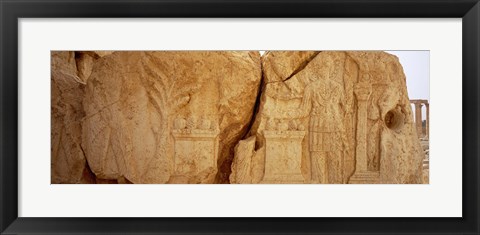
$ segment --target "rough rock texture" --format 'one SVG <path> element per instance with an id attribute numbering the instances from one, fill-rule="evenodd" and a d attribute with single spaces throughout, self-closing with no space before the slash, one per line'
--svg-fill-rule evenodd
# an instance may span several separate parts
<path id="1" fill-rule="evenodd" d="M 260 107 L 250 132 L 248 140 L 239 144 L 235 157 L 237 163 L 232 166 L 237 174 L 231 177 L 231 183 L 422 183 L 422 160 L 424 156 L 412 118 L 412 112 L 407 92 L 405 76 L 398 60 L 395 56 L 382 52 L 363 52 L 359 51 L 345 52 L 275 52 L 266 52 L 263 58 L 263 67 L 264 81 Z M 251 164 L 243 162 L 263 161 L 264 168 L 253 168 Z M 253 180 L 253 175 L 264 175 Z"/>
<path id="2" fill-rule="evenodd" d="M 251 136 L 245 140 L 241 140 L 235 148 L 235 156 L 238 156 L 233 160 L 232 167 L 232 172 L 230 176 L 230 182 L 241 183 L 248 184 L 257 183 L 263 178 L 264 160 L 264 156 L 262 155 L 263 151 L 255 151 L 255 136 Z"/>
<path id="3" fill-rule="evenodd" d="M 85 157 L 81 145 L 81 121 L 84 116 L 82 104 L 82 98 L 84 95 L 84 81 L 78 76 L 75 54 L 75 52 L 52 52 L 51 57 L 52 70 L 51 75 L 51 138 L 52 142 L 51 147 L 51 183 L 89 183 L 94 181 L 87 167 Z"/>
<path id="4" fill-rule="evenodd" d="M 85 114 L 83 125 L 82 143 L 90 168 L 97 177 L 103 179 L 124 179 L 134 183 L 228 183 L 234 147 L 245 134 L 251 121 L 261 78 L 260 56 L 258 52 L 229 52 L 116 52 L 97 61 L 88 80 L 83 103 Z"/>
<path id="5" fill-rule="evenodd" d="M 96 179 L 86 163 L 85 155 L 81 146 L 82 122 L 85 116 L 82 103 L 85 93 L 85 85 L 91 72 L 94 61 L 99 58 L 108 54 L 108 52 L 80 52 L 58 51 L 52 51 L 51 56 L 51 141 L 51 183 L 95 183 Z"/>
<path id="6" fill-rule="evenodd" d="M 147 52 L 80 51 L 76 52 L 52 52 L 52 165 L 52 183 L 96 183 L 101 184 L 122 183 L 241 183 L 246 184 L 269 183 L 329 183 L 428 183 L 428 162 L 417 135 L 402 67 L 395 56 L 383 52 L 341 51 L 272 51 L 260 56 L 259 52 L 238 51 L 155 51 Z"/>

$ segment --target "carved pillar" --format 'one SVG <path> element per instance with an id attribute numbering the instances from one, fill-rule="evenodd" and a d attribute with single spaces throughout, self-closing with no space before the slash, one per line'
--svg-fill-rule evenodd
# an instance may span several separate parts
<path id="1" fill-rule="evenodd" d="M 355 88 L 355 94 L 357 98 L 358 104 L 357 122 L 357 126 L 356 141 L 357 139 L 356 148 L 356 165 L 357 171 L 367 171 L 367 143 L 367 102 L 369 97 L 371 93 L 371 87 L 364 84 L 361 84 Z"/>
<path id="2" fill-rule="evenodd" d="M 353 184 L 362 183 L 376 183 L 379 178 L 379 172 L 372 172 L 368 171 L 367 164 L 368 160 L 367 153 L 367 107 L 368 103 L 367 102 L 372 91 L 372 86 L 368 83 L 357 83 L 354 90 L 358 103 L 357 118 L 356 143 L 356 166 L 354 175 L 350 178 L 349 183 Z"/>
<path id="3" fill-rule="evenodd" d="M 429 103 L 425 103 L 426 109 L 426 137 L 429 138 Z"/>
<path id="4" fill-rule="evenodd" d="M 418 102 L 416 102 L 415 105 L 415 122 L 417 131 L 417 135 L 418 137 L 422 137 L 423 135 L 422 116 L 421 107 L 422 107 L 422 103 Z"/>

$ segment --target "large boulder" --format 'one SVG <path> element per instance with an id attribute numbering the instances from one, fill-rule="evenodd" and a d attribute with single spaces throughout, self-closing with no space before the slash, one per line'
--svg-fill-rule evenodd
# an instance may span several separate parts
<path id="1" fill-rule="evenodd" d="M 241 177 L 231 176 L 232 183 L 422 183 L 422 160 L 424 155 L 418 139 L 406 87 L 406 81 L 401 64 L 396 56 L 383 52 L 368 51 L 326 52 L 290 52 L 275 51 L 266 53 L 262 59 L 264 79 L 259 110 L 246 141 L 240 142 L 236 152 L 233 172 L 241 172 Z M 252 168 L 251 162 L 260 162 L 263 167 Z"/>
<path id="2" fill-rule="evenodd" d="M 83 123 L 82 146 L 91 169 L 99 179 L 138 183 L 227 183 L 235 145 L 247 132 L 251 123 L 262 75 L 261 70 L 260 56 L 258 52 L 179 52 L 130 52 L 117 52 L 99 59 L 94 64 L 86 86 L 83 103 L 85 118 Z"/>

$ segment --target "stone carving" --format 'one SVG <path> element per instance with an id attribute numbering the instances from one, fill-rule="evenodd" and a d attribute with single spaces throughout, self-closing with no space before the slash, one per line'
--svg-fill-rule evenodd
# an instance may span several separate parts
<path id="1" fill-rule="evenodd" d="M 265 79 L 258 113 L 248 136 L 255 136 L 255 155 L 264 152 L 265 162 L 263 182 L 270 180 L 268 172 L 279 174 L 285 174 L 292 169 L 285 169 L 282 163 L 268 160 L 270 155 L 278 157 L 288 155 L 290 159 L 299 159 L 300 165 L 295 167 L 307 183 L 325 183 L 329 184 L 346 183 L 422 183 L 422 153 L 411 116 L 411 110 L 406 90 L 405 78 L 400 64 L 395 56 L 382 52 L 341 52 L 330 51 L 326 52 L 268 52 L 262 58 Z M 298 126 L 305 126 L 304 139 L 286 134 L 282 136 L 288 143 L 280 144 L 274 148 L 275 154 L 271 154 L 269 146 L 272 142 L 272 130 L 287 130 L 284 124 L 294 120 Z M 294 183 L 290 178 L 278 179 L 273 183 Z M 294 151 L 282 151 L 280 146 L 296 146 Z M 247 153 L 237 152 L 235 158 L 244 158 Z M 280 73 L 278 64 L 283 65 Z"/>
<path id="2" fill-rule="evenodd" d="M 428 183 L 428 103 L 421 100 L 409 100 L 402 68 L 397 58 L 387 53 L 378 51 L 270 51 L 261 56 L 258 52 L 228 51 L 195 52 L 191 51 L 107 52 L 84 51 L 80 52 L 52 52 L 52 183 L 170 183 L 174 184 L 197 183 L 276 184 L 359 184 Z M 427 130 L 423 132 L 420 113 L 414 122 L 410 102 L 427 107 Z"/>
<path id="3" fill-rule="evenodd" d="M 189 125 L 185 125 L 185 119 L 181 118 L 176 119 L 174 129 L 172 132 L 175 140 L 174 159 L 174 173 L 170 178 L 169 183 L 213 183 L 214 181 L 217 170 L 218 150 L 218 136 L 219 130 L 216 125 L 212 125 L 211 121 L 205 118 L 201 119 L 197 124 L 195 117 L 190 117 L 188 123 Z"/>
<path id="4" fill-rule="evenodd" d="M 255 182 L 254 177 L 254 172 L 253 167 L 259 165 L 258 162 L 255 162 L 255 156 L 256 152 L 254 151 L 255 147 L 255 135 L 247 139 L 239 141 L 239 142 L 235 149 L 235 156 L 239 156 L 234 159 L 232 166 L 232 172 L 229 178 L 230 183 L 237 183 L 250 184 Z M 262 172 L 264 167 L 263 165 L 261 170 Z M 262 176 L 259 178 L 263 178 L 263 174 Z"/>
<path id="5" fill-rule="evenodd" d="M 273 131 L 264 130 L 264 135 L 266 140 L 265 169 L 264 177 L 261 183 L 304 183 L 305 181 L 301 171 L 301 152 L 302 147 L 301 143 L 305 135 L 305 131 L 289 131 L 285 130 Z"/>
<path id="6" fill-rule="evenodd" d="M 276 107 L 266 114 L 269 116 L 289 118 L 299 118 L 309 116 L 309 147 L 311 160 L 312 176 L 312 181 L 319 183 L 329 183 L 329 178 L 335 178 L 336 174 L 331 174 L 332 177 L 329 177 L 327 164 L 327 161 L 339 161 L 334 164 L 341 164 L 343 145 L 342 133 L 344 129 L 344 124 L 340 121 L 343 116 L 343 111 L 340 105 L 343 100 L 343 96 L 340 85 L 330 79 L 330 74 L 326 73 L 322 78 L 313 82 L 305 89 L 300 106 L 296 109 L 287 112 L 279 113 Z M 281 99 L 298 98 L 295 96 L 278 96 L 272 95 L 274 98 Z M 332 183 L 342 183 L 342 178 L 334 179 Z M 330 63 L 325 66 L 331 66 L 332 61 L 328 61 Z"/>
<path id="7" fill-rule="evenodd" d="M 372 92 L 372 88 L 370 84 L 365 80 L 356 84 L 354 92 L 357 98 L 357 115 L 356 142 L 356 149 L 355 154 L 356 166 L 354 175 L 350 178 L 349 183 L 379 183 L 379 171 L 368 171 L 367 146 L 367 103 Z"/>
<path id="8" fill-rule="evenodd" d="M 230 174 L 234 148 L 247 131 L 252 116 L 261 78 L 260 56 L 258 52 L 238 52 L 234 51 L 216 52 L 164 51 L 138 52 L 120 51 L 96 60 L 85 87 L 85 96 L 82 101 L 85 115 L 82 125 L 82 144 L 88 164 L 97 179 L 112 180 L 125 179 L 133 183 L 226 183 Z M 188 169 L 179 167 L 181 161 L 195 166 Z"/>
<path id="9" fill-rule="evenodd" d="M 81 138 L 82 120 L 85 116 L 82 101 L 85 94 L 85 86 L 93 64 L 95 60 L 108 54 L 97 55 L 97 52 L 72 52 L 52 51 L 51 56 L 51 130 L 51 183 L 95 183 L 96 180 L 89 168 L 81 144 Z"/>

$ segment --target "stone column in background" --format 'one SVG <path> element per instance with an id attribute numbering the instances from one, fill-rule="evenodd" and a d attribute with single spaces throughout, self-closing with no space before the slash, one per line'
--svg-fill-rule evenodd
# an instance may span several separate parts
<path id="1" fill-rule="evenodd" d="M 426 137 L 429 138 L 429 103 L 425 103 L 426 109 Z"/>
<path id="2" fill-rule="evenodd" d="M 417 132 L 417 134 L 419 138 L 423 136 L 422 118 L 422 113 L 421 111 L 422 103 L 418 102 L 415 102 L 415 121 Z"/>

